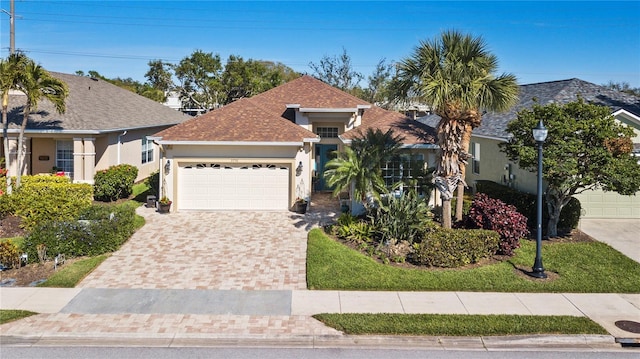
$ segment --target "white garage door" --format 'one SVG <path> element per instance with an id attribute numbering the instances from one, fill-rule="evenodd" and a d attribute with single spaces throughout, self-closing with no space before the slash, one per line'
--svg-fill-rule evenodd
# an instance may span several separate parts
<path id="1" fill-rule="evenodd" d="M 195 163 L 180 166 L 178 176 L 178 210 L 287 210 L 289 206 L 289 166 L 270 164 L 236 164 L 214 163 Z"/>
<path id="2" fill-rule="evenodd" d="M 613 192 L 605 192 L 600 190 L 584 192 L 576 196 L 580 201 L 583 211 L 583 218 L 640 218 L 640 195 L 630 196 L 623 196 Z"/>

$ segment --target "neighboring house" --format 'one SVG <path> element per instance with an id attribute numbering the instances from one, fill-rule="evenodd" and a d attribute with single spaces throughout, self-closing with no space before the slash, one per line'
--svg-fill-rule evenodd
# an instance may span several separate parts
<path id="1" fill-rule="evenodd" d="M 33 174 L 57 172 L 63 172 L 75 182 L 93 183 L 95 172 L 119 164 L 130 164 L 139 168 L 138 181 L 159 169 L 157 145 L 147 137 L 161 130 L 189 119 L 190 117 L 156 102 L 102 80 L 88 77 L 52 72 L 51 75 L 65 82 L 69 89 L 65 113 L 59 115 L 52 104 L 46 98 L 39 101 L 37 109 L 30 114 L 25 134 L 26 157 L 22 174 Z M 16 173 L 17 142 L 20 125 L 23 119 L 22 112 L 27 97 L 21 92 L 12 91 L 10 95 L 8 118 L 9 124 L 8 134 L 10 142 L 10 150 L 7 166 L 12 173 Z"/>
<path id="2" fill-rule="evenodd" d="M 535 102 L 541 105 L 552 103 L 563 104 L 576 101 L 579 96 L 588 102 L 610 107 L 612 115 L 619 121 L 635 130 L 636 135 L 633 139 L 634 145 L 634 155 L 640 156 L 640 98 L 577 79 L 531 84 L 520 86 L 519 101 L 512 109 L 504 113 L 487 113 L 483 115 L 482 125 L 473 131 L 470 148 L 470 152 L 474 157 L 467 166 L 466 182 L 471 185 L 478 180 L 489 180 L 507 185 L 520 190 L 531 193 L 536 193 L 536 174 L 522 170 L 515 164 L 510 162 L 503 153 L 499 151 L 498 144 L 507 141 L 510 136 L 506 131 L 507 124 L 516 118 L 519 111 L 526 108 L 531 108 Z M 635 196 L 623 196 L 616 193 L 594 190 L 585 192 L 576 196 L 580 201 L 583 209 L 583 218 L 640 218 L 640 194 Z M 430 126 L 436 126 L 440 118 L 435 115 L 429 115 L 418 120 Z"/>
<path id="3" fill-rule="evenodd" d="M 333 157 L 333 151 L 340 151 L 361 129 L 378 128 L 384 131 L 390 128 L 405 138 L 405 147 L 429 161 L 435 161 L 435 131 L 431 128 L 397 113 L 384 110 L 308 76 L 304 76 L 250 98 L 244 98 L 153 135 L 162 150 L 161 195 L 169 197 L 175 203 L 171 210 L 226 210 L 230 209 L 285 210 L 291 208 L 297 198 L 309 199 L 312 192 L 329 190 L 322 179 L 324 165 Z"/>

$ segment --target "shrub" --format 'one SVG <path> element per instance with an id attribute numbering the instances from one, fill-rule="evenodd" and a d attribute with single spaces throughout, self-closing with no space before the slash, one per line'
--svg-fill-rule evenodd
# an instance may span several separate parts
<path id="1" fill-rule="evenodd" d="M 8 240 L 0 242 L 0 264 L 6 267 L 15 268 L 20 268 L 20 256 L 18 248 L 11 240 Z"/>
<path id="2" fill-rule="evenodd" d="M 519 240 L 527 235 L 529 232 L 527 228 L 527 218 L 516 210 L 516 206 L 508 205 L 499 200 L 488 197 L 485 193 L 477 193 L 474 199 L 468 215 L 465 221 L 466 228 L 486 229 L 495 231 L 500 235 L 500 240 L 498 254 L 513 255 L 513 250 L 519 247 Z"/>
<path id="3" fill-rule="evenodd" d="M 70 220 L 76 217 L 81 210 L 91 205 L 93 196 L 93 187 L 88 184 L 72 184 L 67 178 L 43 175 L 23 176 L 24 181 L 18 189 L 11 196 L 11 205 L 15 214 L 23 219 L 22 226 L 29 231 L 37 225 L 56 220 Z"/>
<path id="4" fill-rule="evenodd" d="M 499 236 L 495 231 L 485 230 L 445 229 L 436 229 L 427 233 L 421 243 L 414 243 L 414 251 L 408 258 L 413 264 L 440 267 L 451 268 L 463 266 L 469 264 L 475 263 L 484 258 L 489 258 L 498 250 Z"/>
<path id="5" fill-rule="evenodd" d="M 491 181 L 481 180 L 476 182 L 476 191 L 487 194 L 489 197 L 501 200 L 507 204 L 514 205 L 520 213 L 526 216 L 527 220 L 527 224 L 530 229 L 537 228 L 537 195 L 523 192 L 514 189 Z M 561 212 L 558 227 L 560 232 L 567 232 L 573 229 L 577 228 L 581 212 L 581 206 L 578 198 L 572 198 Z M 546 209 L 546 200 L 543 195 L 543 230 L 546 231 L 548 219 L 548 213 Z"/>
<path id="6" fill-rule="evenodd" d="M 362 221 L 354 222 L 342 225 L 338 225 L 336 228 L 336 235 L 341 238 L 352 242 L 357 243 L 370 242 L 375 233 L 373 227 L 369 223 Z"/>
<path id="7" fill-rule="evenodd" d="M 150 193 L 156 196 L 157 198 L 159 195 L 159 186 L 160 182 L 159 171 L 154 171 L 150 176 L 145 179 L 145 183 L 149 188 Z"/>
<path id="8" fill-rule="evenodd" d="M 134 166 L 127 164 L 120 164 L 122 165 L 111 166 L 106 170 L 98 171 L 94 178 L 95 199 L 98 200 L 107 202 L 129 197 L 133 191 L 133 186 L 139 170 Z"/>
<path id="9" fill-rule="evenodd" d="M 417 195 L 416 191 L 410 191 L 398 197 L 392 196 L 385 198 L 380 206 L 376 208 L 371 216 L 381 244 L 394 244 L 403 241 L 413 242 L 420 239 L 426 230 L 430 228 L 433 224 L 429 207 L 424 199 Z"/>
<path id="10" fill-rule="evenodd" d="M 46 223 L 35 228 L 25 239 L 24 245 L 30 258 L 38 258 L 37 247 L 45 246 L 50 256 L 62 252 L 68 258 L 82 256 L 93 256 L 117 250 L 134 232 L 136 228 L 135 221 L 135 209 L 127 205 L 112 206 L 108 205 L 94 205 L 83 210 L 76 219 L 63 221 Z"/>

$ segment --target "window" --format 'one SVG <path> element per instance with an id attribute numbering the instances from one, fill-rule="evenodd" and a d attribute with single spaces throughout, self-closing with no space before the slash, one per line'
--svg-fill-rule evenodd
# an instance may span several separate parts
<path id="1" fill-rule="evenodd" d="M 150 162 L 154 161 L 153 160 L 153 142 L 145 136 L 146 137 L 142 137 L 142 154 L 141 152 L 142 158 L 142 164 Z"/>
<path id="2" fill-rule="evenodd" d="M 338 128 L 336 127 L 317 127 L 316 130 L 316 134 L 320 136 L 322 138 L 337 138 L 338 136 Z"/>
<path id="3" fill-rule="evenodd" d="M 56 142 L 56 167 L 58 171 L 63 171 L 67 176 L 72 177 L 73 175 L 74 156 L 73 155 L 73 141 L 67 141 L 61 140 Z"/>
<path id="4" fill-rule="evenodd" d="M 384 163 L 381 169 L 384 181 L 388 189 L 394 189 L 400 183 L 399 191 L 404 191 L 410 189 L 414 189 L 421 195 L 426 192 L 431 182 L 430 171 L 426 167 L 423 154 L 402 154 L 391 161 Z"/>
<path id="5" fill-rule="evenodd" d="M 472 142 L 470 148 L 471 146 L 472 164 L 472 172 L 475 174 L 480 174 L 480 144 L 478 143 Z"/>

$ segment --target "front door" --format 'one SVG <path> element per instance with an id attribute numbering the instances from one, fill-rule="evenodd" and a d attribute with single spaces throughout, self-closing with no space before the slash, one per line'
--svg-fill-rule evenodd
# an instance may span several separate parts
<path id="1" fill-rule="evenodd" d="M 337 144 L 315 144 L 315 152 L 316 178 L 314 188 L 315 191 L 328 191 L 333 189 L 326 185 L 323 175 L 324 173 L 324 168 L 327 162 L 336 157 L 335 152 L 337 149 Z"/>

